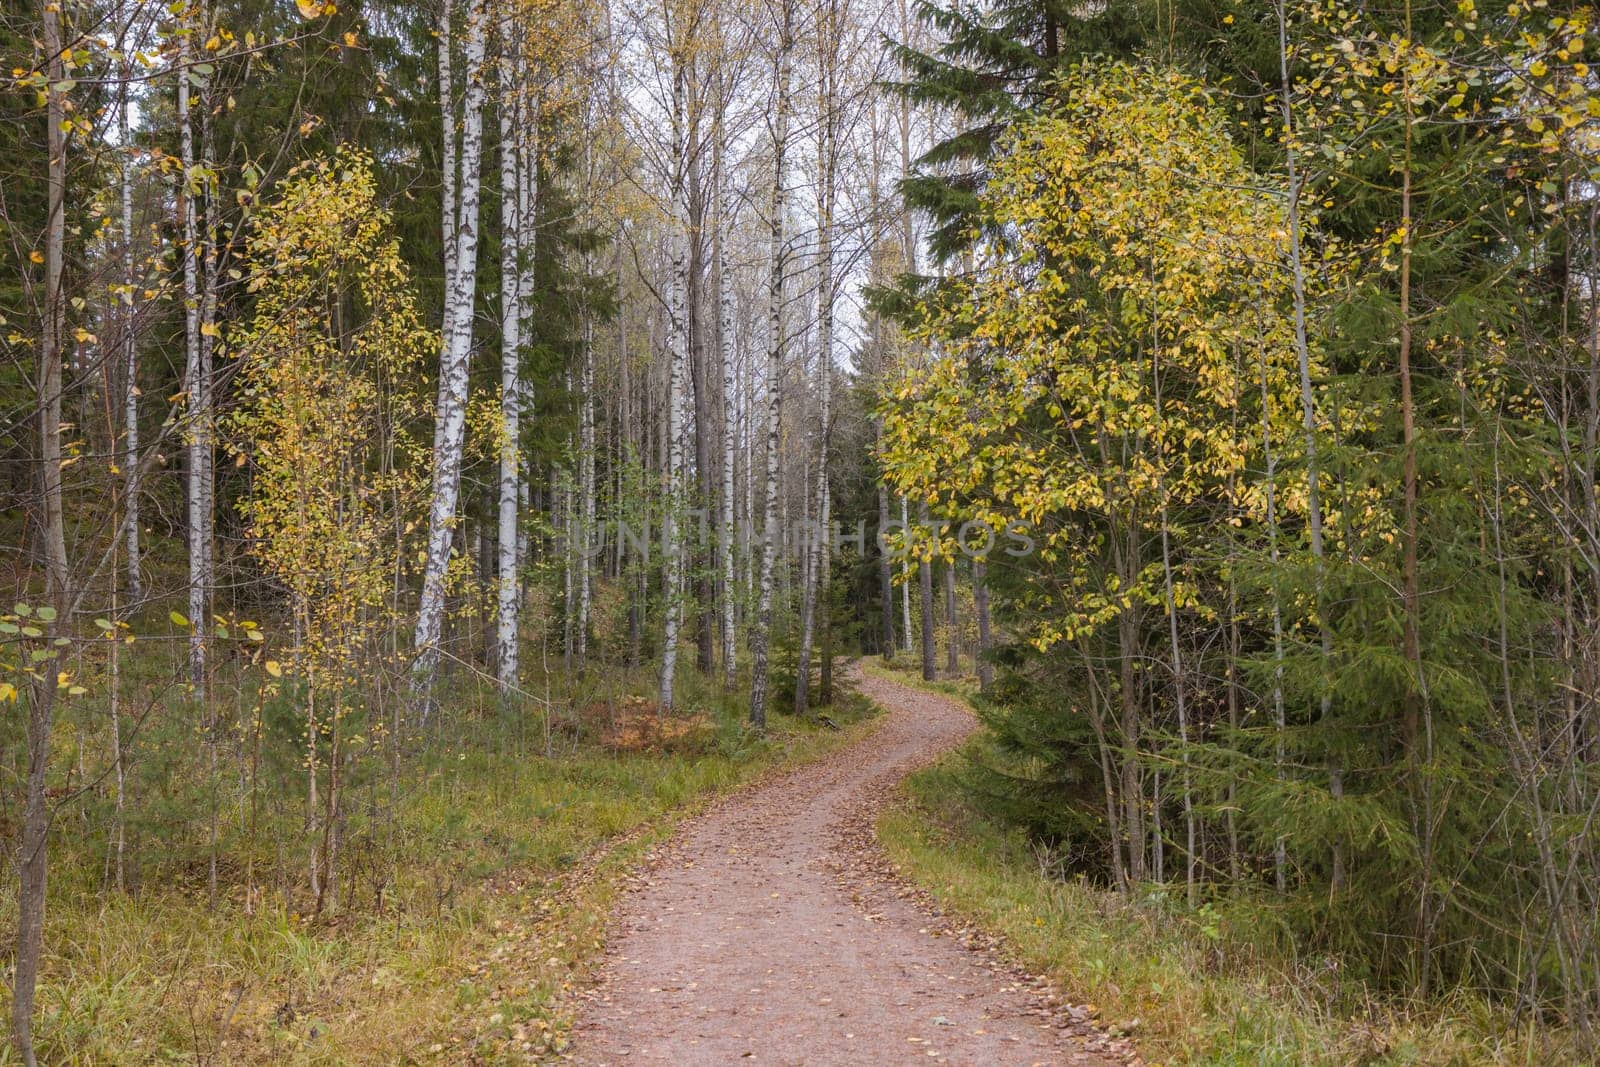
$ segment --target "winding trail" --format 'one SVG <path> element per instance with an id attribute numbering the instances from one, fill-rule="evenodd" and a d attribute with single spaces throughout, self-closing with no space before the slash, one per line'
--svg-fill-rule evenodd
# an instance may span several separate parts
<path id="1" fill-rule="evenodd" d="M 855 683 L 888 714 L 864 740 L 732 799 L 690 822 L 639 878 L 615 914 L 601 976 L 575 1026 L 573 1056 L 583 1064 L 1023 1064 L 1107 1065 L 1128 1062 L 1125 1054 L 1090 1025 L 1083 1011 L 1060 1005 L 1046 987 L 948 935 L 886 871 L 870 835 L 875 818 L 905 775 L 960 742 L 976 727 L 970 712 L 956 701 L 853 670 Z"/>

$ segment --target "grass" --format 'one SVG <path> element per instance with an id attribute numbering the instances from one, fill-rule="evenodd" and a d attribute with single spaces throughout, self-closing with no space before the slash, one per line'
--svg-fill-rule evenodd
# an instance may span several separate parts
<path id="1" fill-rule="evenodd" d="M 667 750 L 615 751 L 589 735 L 548 756 L 537 742 L 546 725 L 524 710 L 509 744 L 487 744 L 474 735 L 443 739 L 404 768 L 410 782 L 394 811 L 387 846 L 368 813 L 367 852 L 352 848 L 345 861 L 351 902 L 332 915 L 310 916 L 303 893 L 263 890 L 247 900 L 240 864 L 251 849 L 259 857 L 258 878 L 273 865 L 270 841 L 228 842 L 218 905 L 212 907 L 193 862 L 147 860 L 137 893 L 103 889 L 104 847 L 60 816 L 37 1020 L 41 1063 L 68 1064 L 196 1062 L 292 1064 L 523 1063 L 565 1048 L 569 994 L 602 943 L 607 913 L 626 872 L 688 812 L 771 771 L 829 752 L 870 728 L 859 700 L 831 713 L 847 727 L 839 733 L 779 715 L 764 738 L 744 730 L 737 699 L 723 699 L 703 679 L 687 678 L 679 704 L 707 720 L 692 741 Z M 294 825 L 293 798 L 279 793 L 281 823 Z M 0 914 L 15 914 L 14 888 L 8 883 Z"/>
<path id="2" fill-rule="evenodd" d="M 1547 1064 L 1582 1062 L 1557 1033 L 1518 1026 L 1480 999 L 1463 993 L 1419 1006 L 1376 999 L 1342 979 L 1330 960 L 1297 959 L 1279 936 L 1268 903 L 1258 899 L 1213 902 L 1194 911 L 1155 888 L 1137 902 L 1084 880 L 1060 877 L 1057 858 L 1040 854 L 1020 833 L 994 823 L 971 805 L 959 779 L 963 762 L 980 753 L 981 737 L 907 780 L 902 801 L 881 816 L 878 833 L 891 859 L 950 911 L 1000 937 L 1020 963 L 1055 980 L 1069 995 L 1094 1007 L 1102 1024 L 1131 1034 L 1148 1063 L 1232 1065 L 1394 1064 L 1398 1065 Z M 934 687 L 961 696 L 960 682 Z"/>

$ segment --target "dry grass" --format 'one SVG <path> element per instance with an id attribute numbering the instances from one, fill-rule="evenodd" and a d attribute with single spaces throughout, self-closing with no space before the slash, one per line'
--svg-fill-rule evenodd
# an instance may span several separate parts
<path id="1" fill-rule="evenodd" d="M 910 778 L 905 800 L 882 817 L 878 833 L 891 859 L 949 909 L 1001 937 L 1022 964 L 1055 978 L 1072 997 L 1095 1007 L 1105 1025 L 1131 1033 L 1148 1062 L 1229 1065 L 1391 1064 L 1430 1065 L 1580 1063 L 1561 1035 L 1519 1027 L 1477 998 L 1461 995 L 1418 1007 L 1378 1000 L 1342 978 L 1327 961 L 1291 958 L 1272 931 L 1278 924 L 1260 902 L 1243 901 L 1187 911 L 1180 900 L 1153 893 L 1136 902 L 1080 880 L 1064 880 L 1017 834 L 996 826 L 966 804 L 955 776 L 962 752 Z"/>
<path id="2" fill-rule="evenodd" d="M 355 907 L 317 919 L 294 911 L 296 896 L 267 893 L 246 902 L 237 870 L 224 869 L 223 898 L 213 910 L 196 879 L 176 876 L 126 895 L 99 892 L 97 853 L 73 854 L 69 827 L 59 828 L 58 879 L 53 885 L 38 1024 L 41 1062 L 53 1064 L 244 1063 L 298 1064 L 511 1063 L 544 1057 L 565 1044 L 564 998 L 601 942 L 606 914 L 624 871 L 684 813 L 771 770 L 827 752 L 854 737 L 782 717 L 764 739 L 747 734 L 735 708 L 705 698 L 697 711 L 654 731 L 655 715 L 628 713 L 622 733 L 575 742 L 561 755 L 446 745 L 427 763 L 408 770 L 417 777 L 395 819 L 393 845 L 386 857 L 349 858 L 351 877 L 364 880 Z M 0 917 L 16 904 L 0 897 Z"/>

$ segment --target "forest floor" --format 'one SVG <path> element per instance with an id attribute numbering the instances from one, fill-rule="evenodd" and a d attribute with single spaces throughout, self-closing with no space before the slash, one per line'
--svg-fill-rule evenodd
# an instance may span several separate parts
<path id="1" fill-rule="evenodd" d="M 1138 1062 L 1131 1046 L 1096 1029 L 1086 1009 L 1063 1002 L 1050 984 L 1001 959 L 985 936 L 942 917 L 923 894 L 900 880 L 877 846 L 873 827 L 905 776 L 964 741 L 977 724 L 958 701 L 856 669 L 855 685 L 888 713 L 876 730 L 851 746 L 729 800 L 688 824 L 634 875 L 632 887 L 614 914 L 605 957 L 573 1031 L 573 1056 L 584 1064 L 862 1064 L 918 1063 L 1111 1065 Z"/>

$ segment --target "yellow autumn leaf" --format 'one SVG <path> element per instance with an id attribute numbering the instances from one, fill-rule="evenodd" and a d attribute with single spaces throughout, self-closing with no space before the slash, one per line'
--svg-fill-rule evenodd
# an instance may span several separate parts
<path id="1" fill-rule="evenodd" d="M 281 666 L 276 660 L 268 660 L 263 664 L 268 674 L 275 678 L 282 677 L 282 671 Z"/>

